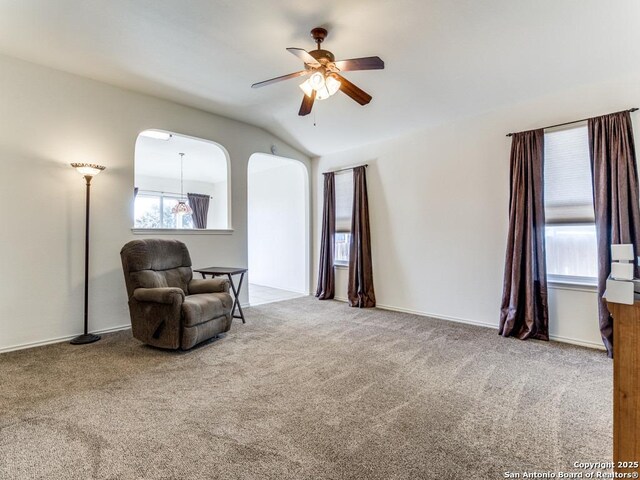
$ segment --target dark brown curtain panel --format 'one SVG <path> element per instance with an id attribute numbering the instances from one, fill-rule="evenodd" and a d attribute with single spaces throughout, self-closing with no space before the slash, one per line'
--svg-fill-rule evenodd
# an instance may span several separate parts
<path id="1" fill-rule="evenodd" d="M 334 248 L 336 223 L 335 196 L 335 174 L 332 172 L 324 173 L 324 197 L 323 218 L 321 238 L 321 247 L 317 288 L 315 296 L 322 300 L 334 298 L 335 290 L 334 255 Z"/>
<path id="2" fill-rule="evenodd" d="M 348 297 L 350 306 L 362 308 L 375 307 L 376 303 L 373 280 L 368 200 L 366 180 L 366 166 L 353 168 L 354 195 L 352 215 L 349 267 Z"/>
<path id="3" fill-rule="evenodd" d="M 548 306 L 545 257 L 545 226 L 543 192 L 543 170 L 544 138 L 543 129 L 513 134 L 510 161 L 510 176 L 509 229 L 508 233 L 499 332 L 503 336 L 513 336 L 523 339 L 531 338 L 548 340 Z"/>
<path id="4" fill-rule="evenodd" d="M 209 195 L 198 194 L 194 193 L 187 193 L 189 206 L 192 208 L 192 216 L 194 227 L 200 229 L 205 229 L 207 226 L 207 219 L 210 199 Z"/>
<path id="5" fill-rule="evenodd" d="M 588 128 L 593 185 L 598 261 L 599 324 L 602 338 L 609 356 L 613 357 L 613 322 L 605 300 L 602 298 L 605 288 L 606 280 L 610 273 L 610 245 L 621 243 L 634 245 L 635 254 L 640 255 L 638 248 L 640 237 L 640 213 L 638 187 L 638 180 L 632 124 L 629 112 L 622 112 L 589 119 Z M 640 272 L 636 263 L 635 276 L 640 276 Z"/>

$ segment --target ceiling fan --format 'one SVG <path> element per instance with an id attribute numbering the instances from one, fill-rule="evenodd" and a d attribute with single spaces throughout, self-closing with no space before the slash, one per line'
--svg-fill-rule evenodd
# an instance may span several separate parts
<path id="1" fill-rule="evenodd" d="M 317 49 L 309 52 L 303 49 L 290 47 L 288 51 L 296 56 L 304 62 L 305 69 L 294 73 L 277 77 L 253 84 L 251 88 L 258 88 L 288 79 L 304 76 L 310 76 L 300 87 L 305 94 L 299 112 L 300 117 L 311 113 L 314 101 L 328 98 L 339 90 L 346 94 L 361 105 L 367 105 L 373 97 L 343 77 L 337 72 L 346 71 L 384 69 L 384 62 L 376 56 L 336 61 L 332 52 L 319 48 L 328 33 L 326 29 L 318 27 L 311 30 L 311 34 L 317 45 Z"/>

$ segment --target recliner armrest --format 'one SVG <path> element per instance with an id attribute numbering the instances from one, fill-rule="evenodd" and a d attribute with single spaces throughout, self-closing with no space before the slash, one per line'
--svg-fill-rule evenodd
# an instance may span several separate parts
<path id="1" fill-rule="evenodd" d="M 218 278 L 202 279 L 192 279 L 188 286 L 189 294 L 212 293 L 229 293 L 229 279 L 219 277 Z"/>
<path id="2" fill-rule="evenodd" d="M 134 299 L 141 302 L 151 302 L 165 304 L 171 304 L 178 300 L 181 304 L 184 299 L 185 295 L 182 289 L 174 287 L 159 287 L 157 288 L 138 288 L 134 290 L 133 295 Z"/>

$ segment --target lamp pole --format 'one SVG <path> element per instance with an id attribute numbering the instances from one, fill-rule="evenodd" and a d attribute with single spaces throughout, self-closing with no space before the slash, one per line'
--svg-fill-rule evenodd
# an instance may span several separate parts
<path id="1" fill-rule="evenodd" d="M 69 342 L 74 345 L 92 343 L 102 338 L 98 335 L 88 333 L 88 297 L 89 273 L 90 219 L 90 193 L 91 181 L 93 177 L 106 168 L 103 166 L 92 164 L 83 164 L 73 163 L 72 165 L 84 178 L 86 182 L 86 200 L 85 223 L 85 253 L 84 286 L 84 334 L 76 337 Z"/>

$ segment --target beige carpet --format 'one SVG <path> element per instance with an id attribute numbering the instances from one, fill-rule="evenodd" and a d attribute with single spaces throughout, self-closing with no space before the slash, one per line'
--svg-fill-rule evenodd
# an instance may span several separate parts
<path id="1" fill-rule="evenodd" d="M 60 344 L 0 355 L 0 478 L 5 479 L 416 479 L 499 479 L 505 471 L 569 470 L 574 461 L 611 461 L 612 439 L 612 364 L 602 352 L 560 344 L 500 338 L 496 331 L 405 314 L 347 308 L 345 304 L 307 297 L 246 309 L 247 325 L 236 322 L 226 337 L 186 353 L 160 351 L 139 344 L 128 331 L 107 335 L 97 344 L 82 346 Z"/>

